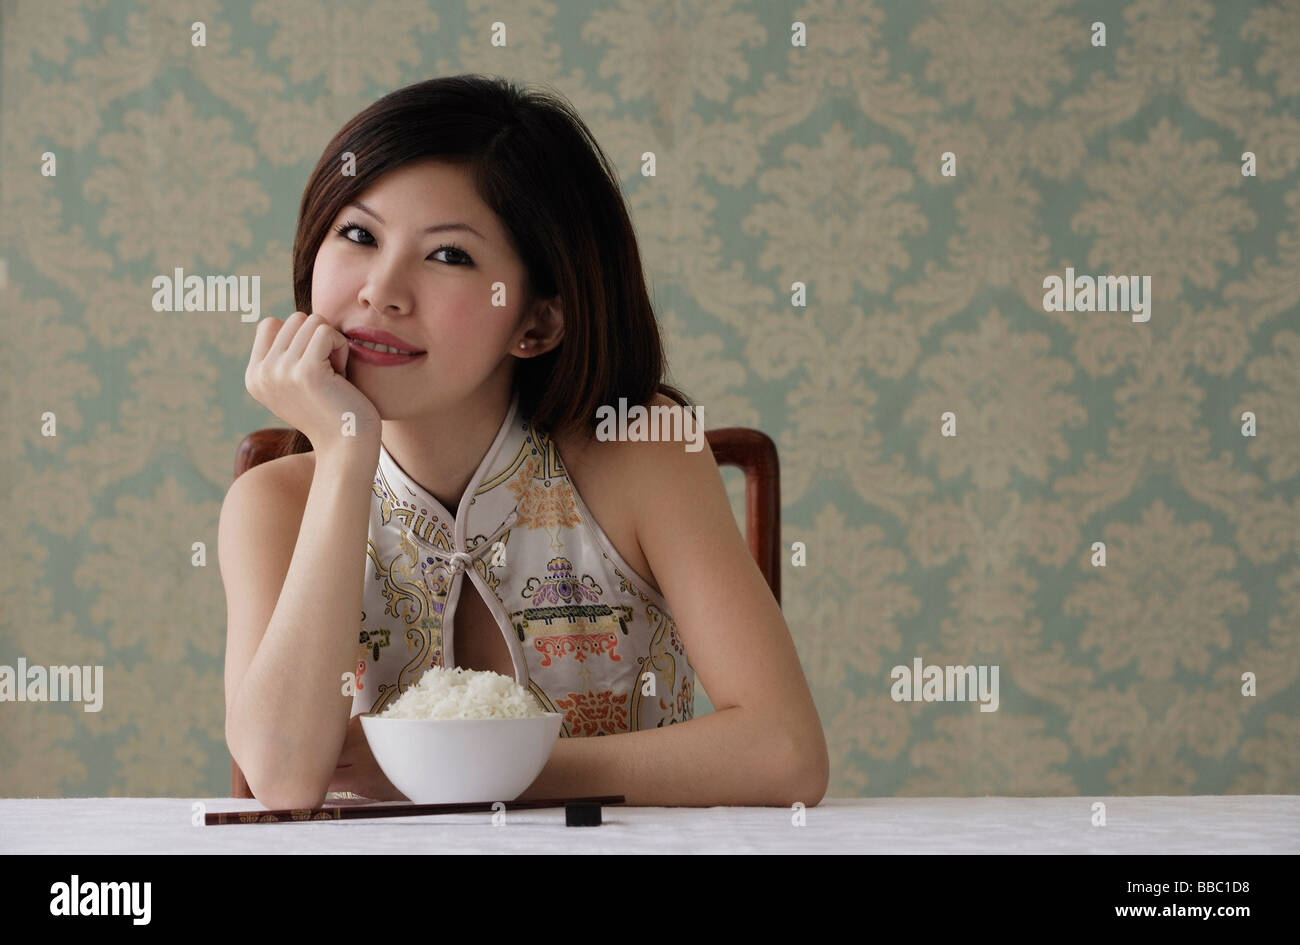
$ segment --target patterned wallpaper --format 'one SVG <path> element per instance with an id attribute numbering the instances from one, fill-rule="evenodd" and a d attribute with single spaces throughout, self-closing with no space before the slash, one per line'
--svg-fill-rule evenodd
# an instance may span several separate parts
<path id="1" fill-rule="evenodd" d="M 389 90 L 433 75 L 480 71 L 554 86 L 575 104 L 619 168 L 668 340 L 672 378 L 707 408 L 708 425 L 761 427 L 781 449 L 785 611 L 823 720 L 834 767 L 828 796 L 1300 793 L 1300 1 L 812 0 L 790 4 L 712 0 L 526 3 L 275 0 L 17 0 L 0 6 L 3 63 L 0 294 L 7 323 L 1 665 L 102 665 L 99 712 L 74 703 L 0 703 L 0 795 L 227 795 L 229 762 L 223 735 L 224 593 L 216 558 L 218 514 L 241 437 L 277 421 L 242 386 L 254 328 L 235 313 L 153 311 L 151 279 L 174 271 L 260 275 L 262 316 L 292 313 L 290 250 L 301 189 L 324 144 L 344 120 Z M 959 701 L 951 679 L 945 667 L 970 667 L 979 687 Z M 743 483 L 731 470 L 725 477 L 739 518 Z M 641 176 L 642 152 L 657 153 L 657 176 Z"/>

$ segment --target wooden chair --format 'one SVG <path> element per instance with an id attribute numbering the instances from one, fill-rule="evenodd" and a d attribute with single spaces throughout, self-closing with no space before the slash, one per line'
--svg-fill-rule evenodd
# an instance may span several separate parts
<path id="1" fill-rule="evenodd" d="M 779 462 L 775 444 L 767 435 L 756 429 L 733 427 L 706 431 L 706 437 L 718 465 L 739 467 L 745 475 L 746 508 L 745 529 L 748 546 L 776 601 L 780 605 L 780 557 L 778 544 L 780 535 Z M 291 430 L 287 428 L 264 428 L 247 435 L 238 448 L 235 469 L 235 478 L 249 469 L 278 455 Z M 231 788 L 233 798 L 253 798 L 252 793 L 236 762 L 231 758 Z"/>

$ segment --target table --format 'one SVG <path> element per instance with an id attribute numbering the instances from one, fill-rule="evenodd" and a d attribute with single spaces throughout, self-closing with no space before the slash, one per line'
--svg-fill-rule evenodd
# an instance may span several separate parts
<path id="1" fill-rule="evenodd" d="M 1300 797 L 1288 795 L 1216 796 L 905 798 L 828 799 L 805 812 L 806 826 L 794 826 L 790 809 L 753 807 L 673 808 L 606 807 L 601 827 L 565 827 L 563 809 L 507 811 L 504 826 L 493 827 L 489 813 L 324 822 L 214 826 L 192 826 L 192 798 L 120 798 L 0 799 L 0 853 L 122 854 L 369 853 L 381 848 L 413 853 L 840 853 L 930 854 L 941 853 L 1232 854 L 1300 853 Z M 266 809 L 252 799 L 204 798 L 207 811 Z M 1106 804 L 1107 827 L 1092 827 L 1092 805 L 1099 800 Z"/>

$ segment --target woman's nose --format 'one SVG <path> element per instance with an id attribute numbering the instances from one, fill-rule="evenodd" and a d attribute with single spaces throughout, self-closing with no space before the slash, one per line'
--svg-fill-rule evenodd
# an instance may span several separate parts
<path id="1" fill-rule="evenodd" d="M 377 260 L 371 267 L 358 295 L 358 302 L 379 311 L 397 313 L 409 312 L 412 307 L 412 295 L 408 277 L 401 272 L 399 264 L 394 260 L 385 261 Z"/>

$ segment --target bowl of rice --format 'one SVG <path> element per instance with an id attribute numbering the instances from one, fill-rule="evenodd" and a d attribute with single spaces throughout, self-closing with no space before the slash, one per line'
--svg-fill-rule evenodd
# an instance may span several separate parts
<path id="1" fill-rule="evenodd" d="M 530 691 L 510 677 L 489 671 L 433 667 L 381 712 L 360 714 L 362 728 L 376 761 L 391 783 L 413 803 L 458 803 L 514 800 L 530 786 L 547 762 L 561 731 L 563 714 L 544 711 Z"/>

